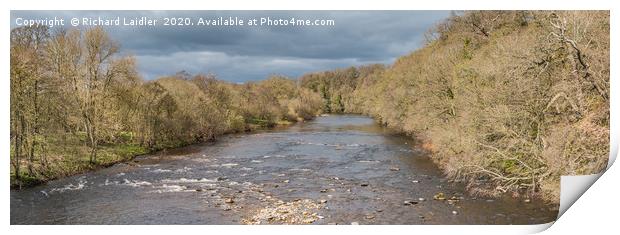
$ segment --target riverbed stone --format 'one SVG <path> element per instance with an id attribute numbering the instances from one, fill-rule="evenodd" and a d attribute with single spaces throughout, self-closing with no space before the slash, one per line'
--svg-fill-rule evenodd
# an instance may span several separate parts
<path id="1" fill-rule="evenodd" d="M 446 199 L 445 196 L 446 195 L 442 192 L 438 192 L 440 193 L 435 194 L 433 198 L 435 200 L 437 200 L 442 201 Z"/>
<path id="2" fill-rule="evenodd" d="M 415 205 L 419 203 L 418 201 L 409 200 L 405 200 L 403 203 L 403 205 L 409 206 L 410 205 Z"/>
<path id="3" fill-rule="evenodd" d="M 258 211 L 251 217 L 242 221 L 246 224 L 260 224 L 264 222 L 272 224 L 310 224 L 319 219 L 325 218 L 318 214 L 318 210 L 324 206 L 308 199 L 300 199 L 300 200 L 296 200 L 279 204 L 268 206 Z"/>

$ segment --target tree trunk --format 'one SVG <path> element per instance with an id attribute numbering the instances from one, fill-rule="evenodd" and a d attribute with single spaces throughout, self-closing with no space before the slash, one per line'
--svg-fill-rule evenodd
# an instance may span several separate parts
<path id="1" fill-rule="evenodd" d="M 13 163 L 15 176 L 15 180 L 18 181 L 20 180 L 20 149 L 20 135 L 18 130 L 14 138 L 15 138 L 14 145 L 14 152 Z"/>
<path id="2" fill-rule="evenodd" d="M 95 137 L 95 131 L 93 126 L 88 115 L 84 113 L 83 115 L 84 119 L 84 123 L 87 134 L 89 141 L 89 146 L 91 149 L 89 160 L 90 164 L 95 164 L 96 162 L 97 141 Z"/>

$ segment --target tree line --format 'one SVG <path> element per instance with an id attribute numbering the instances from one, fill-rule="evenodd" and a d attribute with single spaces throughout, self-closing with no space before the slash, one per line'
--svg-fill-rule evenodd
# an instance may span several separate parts
<path id="1" fill-rule="evenodd" d="M 120 55 L 120 46 L 100 27 L 81 30 L 62 30 L 52 31 L 44 26 L 33 26 L 16 28 L 11 31 L 10 66 L 10 96 L 11 184 L 15 186 L 30 185 L 67 175 L 129 159 L 138 154 L 200 142 L 213 140 L 223 134 L 271 127 L 276 125 L 311 119 L 321 112 L 322 98 L 308 89 L 300 87 L 295 80 L 275 75 L 263 81 L 234 84 L 219 80 L 213 75 L 192 75 L 182 73 L 149 81 L 143 80 L 137 71 L 135 57 Z"/>
<path id="2" fill-rule="evenodd" d="M 560 176 L 598 173 L 606 167 L 609 150 L 609 124 L 610 40 L 609 11 L 472 11 L 455 13 L 426 33 L 426 45 L 410 54 L 399 58 L 389 67 L 377 65 L 307 74 L 301 77 L 302 85 L 320 94 L 324 102 L 323 111 L 367 114 L 374 117 L 381 123 L 416 137 L 450 178 L 467 183 L 472 192 L 485 195 L 511 193 L 528 197 L 541 196 L 549 201 L 559 203 L 559 188 Z"/>
<path id="3" fill-rule="evenodd" d="M 190 75 L 182 73 L 149 81 L 140 79 L 133 56 L 119 56 L 120 46 L 100 28 L 52 31 L 42 26 L 16 28 L 11 31 L 11 167 L 12 183 L 17 185 L 46 180 L 127 159 L 137 154 L 214 139 L 223 134 L 269 127 L 312 118 L 320 113 L 357 113 L 372 116 L 381 124 L 414 136 L 451 179 L 466 182 L 473 193 L 487 195 L 510 193 L 527 196 L 540 196 L 549 201 L 559 202 L 559 176 L 597 173 L 606 167 L 609 149 L 609 98 L 610 44 L 609 11 L 470 11 L 456 12 L 427 32 L 425 46 L 397 59 L 393 65 L 369 65 L 306 74 L 296 80 L 275 76 L 263 81 L 234 84 L 218 80 L 212 75 Z"/>

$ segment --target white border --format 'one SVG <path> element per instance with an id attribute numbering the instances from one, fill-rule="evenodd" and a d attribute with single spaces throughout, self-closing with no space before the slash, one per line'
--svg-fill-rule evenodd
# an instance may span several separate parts
<path id="1" fill-rule="evenodd" d="M 7 7 L 3 9 L 1 19 L 6 23 L 1 26 L 4 34 L 1 47 L 4 55 L 1 66 L 4 76 L 0 84 L 0 106 L 2 113 L 0 128 L 3 134 L 0 143 L 4 158 L 1 188 L 5 190 L 2 196 L 2 219 L 9 225 L 9 161 L 8 155 L 9 143 L 9 47 L 10 9 L 17 10 L 169 10 L 343 10 L 389 10 L 393 9 L 430 10 L 474 10 L 507 9 L 548 10 L 556 9 L 569 10 L 585 9 L 592 10 L 612 10 L 612 38 L 617 38 L 618 30 L 614 28 L 618 21 L 613 13 L 618 10 L 613 1 L 597 0 L 578 1 L 570 0 L 530 0 L 508 1 L 483 0 L 453 1 L 448 0 L 416 1 L 407 2 L 394 0 L 383 0 L 372 3 L 356 1 L 315 0 L 302 2 L 278 0 L 248 1 L 232 0 L 208 2 L 202 2 L 187 0 L 177 0 L 161 2 L 116 0 L 71 2 L 65 1 L 24 0 L 20 1 L 1 1 Z M 177 233 L 181 229 L 190 233 L 253 232 L 251 233 L 287 234 L 293 232 L 303 234 L 333 232 L 354 233 L 358 234 L 411 232 L 463 234 L 498 233 L 507 234 L 516 233 L 520 234 L 542 231 L 551 225 L 530 226 L 356 226 L 339 226 L 336 231 L 333 226 L 194 226 L 20 226 L 7 226 L 8 231 L 21 234 L 40 233 L 50 234 L 83 233 L 101 234 L 147 232 L 157 234 Z M 575 208 L 567 211 L 564 218 L 560 219 L 549 232 L 560 234 L 567 232 L 574 232 L 577 227 L 583 232 L 594 231 L 611 231 L 615 223 L 609 218 L 617 218 L 616 212 L 620 211 L 617 200 L 618 192 L 617 186 L 618 172 L 614 167 L 610 167 L 608 172 L 575 204 Z M 612 101 L 611 120 L 611 163 L 615 158 L 618 149 L 617 130 L 618 117 L 617 112 L 618 105 L 617 97 L 612 96 L 618 92 L 617 84 L 611 82 Z M 612 45 L 611 62 L 617 62 L 618 49 Z M 616 75 L 612 67 L 612 78 Z M 608 223 L 597 223 L 600 219 Z"/>

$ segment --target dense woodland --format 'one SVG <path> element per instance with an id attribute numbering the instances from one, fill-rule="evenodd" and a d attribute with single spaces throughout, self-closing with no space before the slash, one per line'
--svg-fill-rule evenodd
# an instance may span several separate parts
<path id="1" fill-rule="evenodd" d="M 321 99 L 317 94 L 299 86 L 295 80 L 275 76 L 259 82 L 250 82 L 240 85 L 221 81 L 210 75 L 199 75 L 193 76 L 183 73 L 150 81 L 144 81 L 137 72 L 135 58 L 119 55 L 119 45 L 109 37 L 101 27 L 85 30 L 51 31 L 45 26 L 14 28 L 11 33 L 10 69 L 11 73 L 11 173 L 13 186 L 28 185 L 129 159 L 133 156 L 161 149 L 177 147 L 193 143 L 213 140 L 222 134 L 247 131 L 314 118 L 321 110 Z"/>
<path id="2" fill-rule="evenodd" d="M 599 172 L 606 167 L 609 148 L 609 63 L 610 31 L 608 11 L 539 11 L 475 11 L 456 13 L 426 33 L 427 42 L 420 49 L 400 58 L 392 65 L 370 65 L 307 74 L 296 80 L 276 76 L 263 81 L 234 84 L 218 80 L 212 75 L 188 75 L 183 73 L 150 81 L 142 80 L 135 67 L 136 61 L 131 57 L 119 56 L 119 46 L 100 27 L 86 30 L 51 31 L 44 27 L 15 28 L 11 33 L 11 170 L 13 185 L 30 184 L 121 161 L 146 152 L 214 139 L 222 134 L 250 130 L 310 119 L 320 113 L 356 113 L 370 115 L 382 124 L 415 137 L 451 179 L 467 182 L 472 192 L 487 195 L 506 193 L 542 197 L 553 202 L 559 202 L 559 175 L 589 174 Z"/>
<path id="3" fill-rule="evenodd" d="M 559 202 L 559 176 L 597 173 L 606 167 L 609 149 L 610 29 L 608 11 L 533 12 L 529 11 L 477 11 L 462 13 L 456 13 L 427 33 L 427 44 L 417 51 L 402 57 L 389 67 L 377 65 L 308 74 L 301 77 L 301 83 L 324 97 L 324 112 L 363 113 L 374 117 L 381 123 L 416 137 L 450 178 L 466 182 L 474 193 L 496 195 L 506 192 L 526 196 L 540 196 L 552 202 Z"/>

